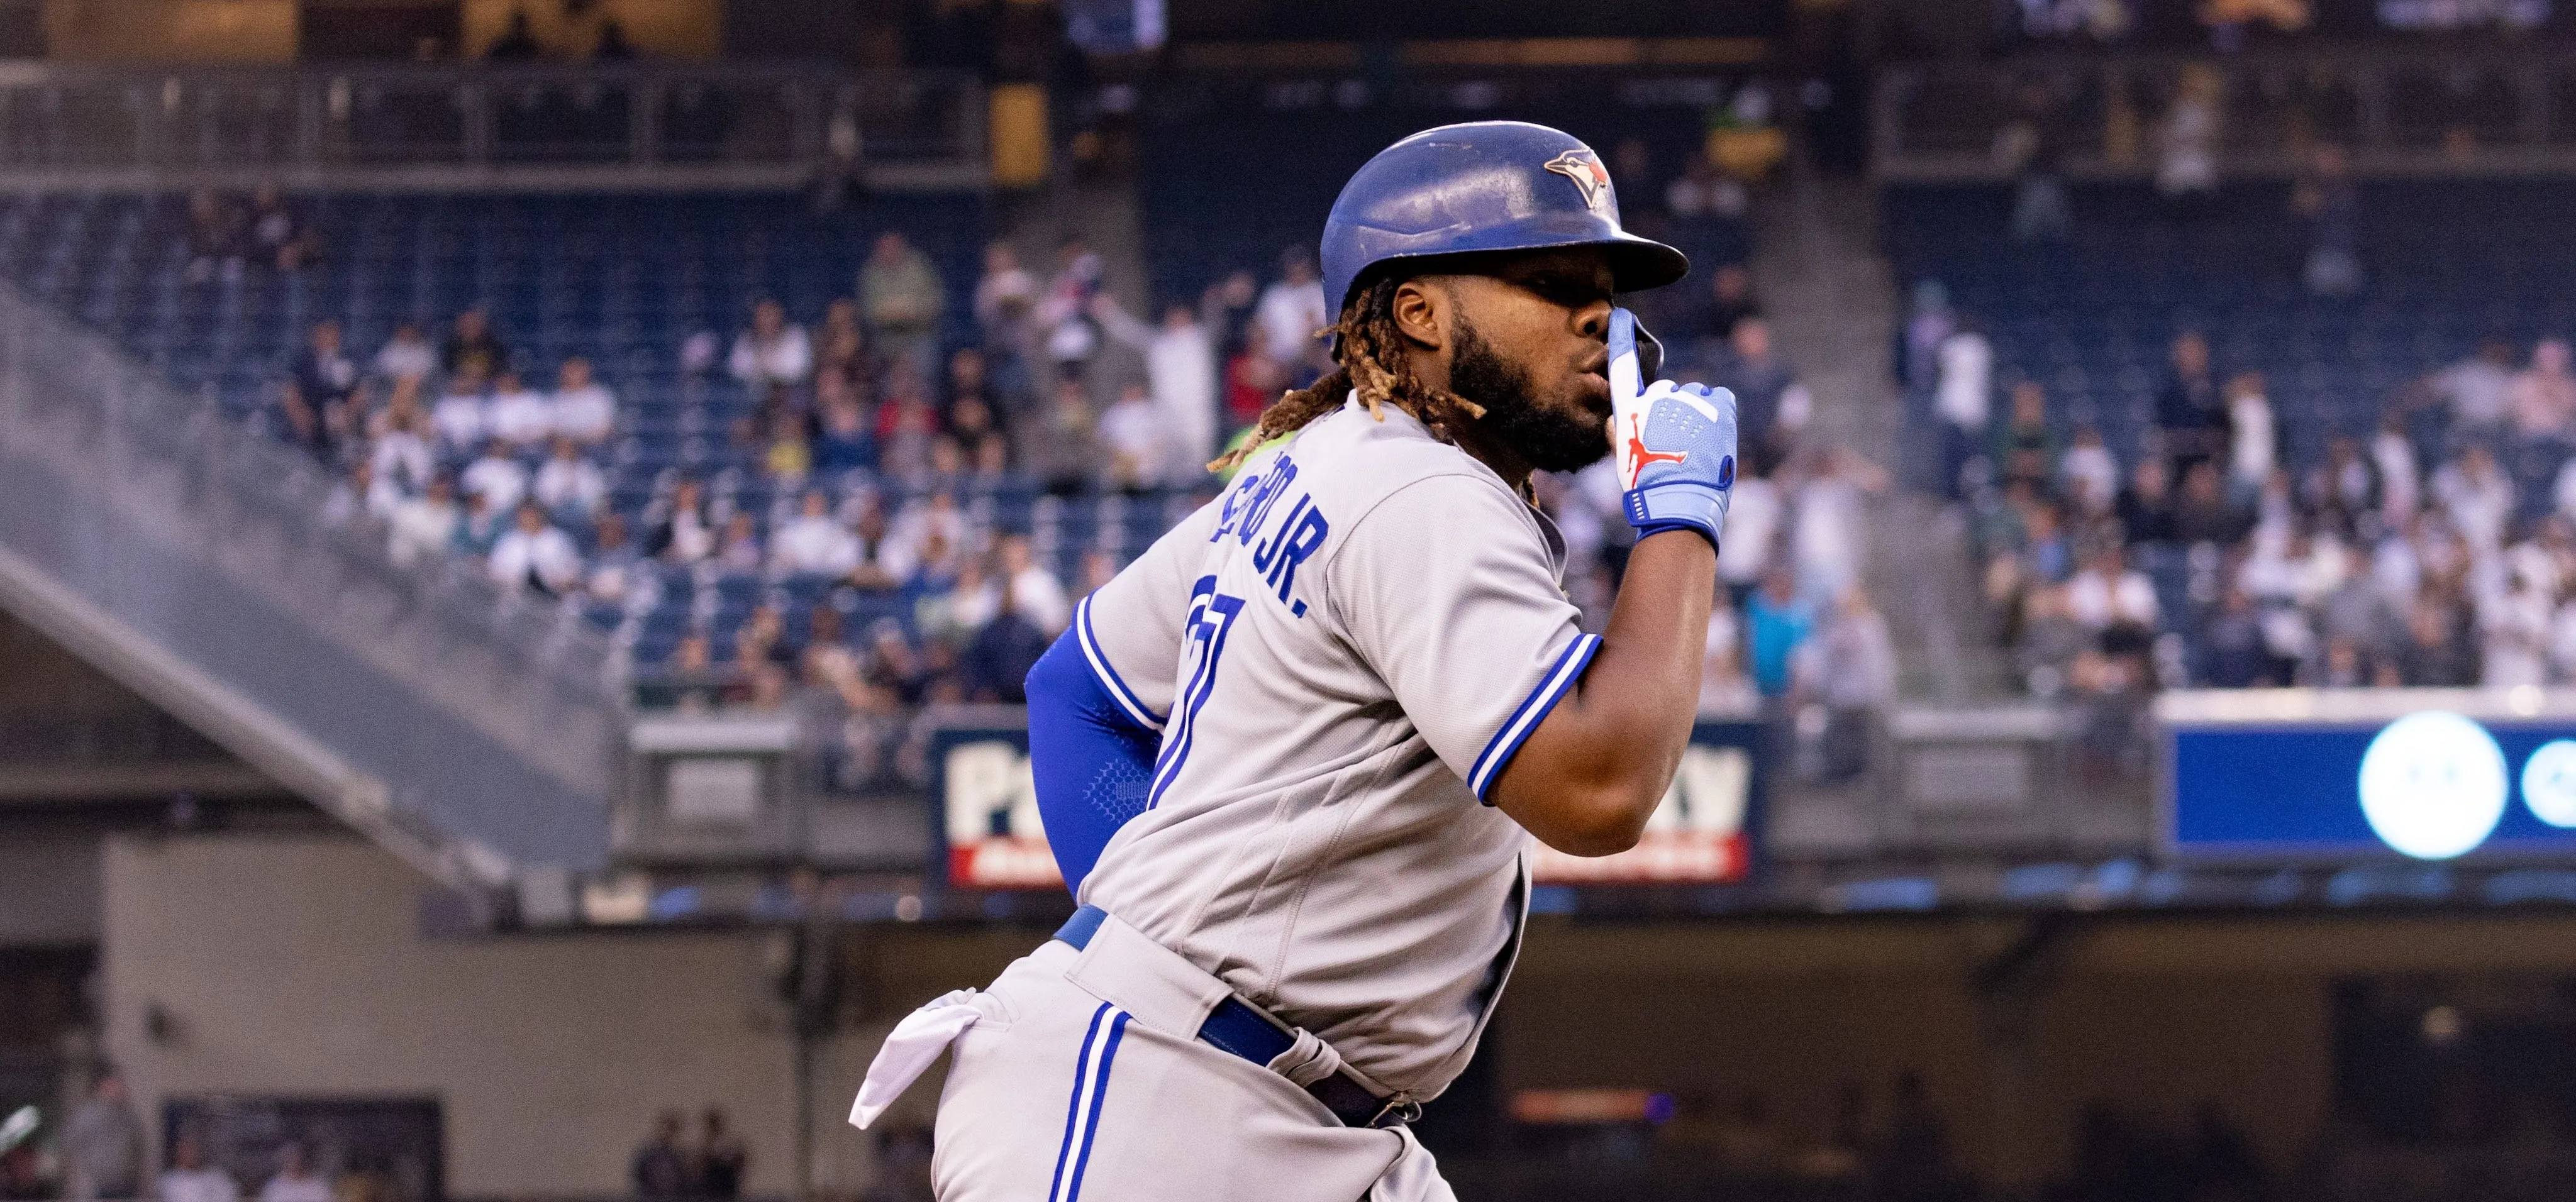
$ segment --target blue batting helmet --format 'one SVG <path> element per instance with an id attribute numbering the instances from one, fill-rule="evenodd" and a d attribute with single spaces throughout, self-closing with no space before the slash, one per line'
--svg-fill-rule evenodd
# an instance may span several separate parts
<path id="1" fill-rule="evenodd" d="M 1580 140 L 1553 128 L 1513 120 L 1445 125 L 1406 137 L 1376 155 L 1347 181 L 1328 217 L 1320 248 L 1324 291 L 1336 315 L 1361 277 L 1380 263 L 1479 252 L 1600 245 L 1608 251 L 1617 287 L 1622 292 L 1667 285 L 1687 273 L 1687 258 L 1673 247 L 1623 231 L 1610 175 L 1597 154 Z"/>

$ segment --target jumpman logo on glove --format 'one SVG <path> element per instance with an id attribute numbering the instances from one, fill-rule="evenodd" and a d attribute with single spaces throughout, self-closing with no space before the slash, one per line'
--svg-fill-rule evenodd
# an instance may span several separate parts
<path id="1" fill-rule="evenodd" d="M 1731 391 L 1665 380 L 1643 381 L 1639 359 L 1637 322 L 1627 309 L 1613 309 L 1608 333 L 1609 379 L 1613 410 L 1611 440 L 1624 493 L 1624 512 L 1641 534 L 1672 528 L 1694 529 L 1715 543 L 1719 538 L 1733 483 L 1737 445 L 1736 401 Z"/>

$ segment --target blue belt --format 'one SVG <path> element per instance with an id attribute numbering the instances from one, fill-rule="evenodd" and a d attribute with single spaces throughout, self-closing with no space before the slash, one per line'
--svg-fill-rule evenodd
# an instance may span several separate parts
<path id="1" fill-rule="evenodd" d="M 1296 1037 L 1284 1025 L 1231 993 L 1212 1010 L 1195 1035 L 1198 1040 L 1266 1069 L 1278 1056 L 1292 1048 Z M 1380 1128 L 1404 1125 L 1419 1117 L 1419 1104 L 1400 1096 L 1383 1099 L 1345 1073 L 1337 1072 L 1303 1088 L 1349 1127 Z M 1086 947 L 1109 915 L 1095 906 L 1084 906 L 1056 932 L 1054 938 L 1079 950 Z"/>

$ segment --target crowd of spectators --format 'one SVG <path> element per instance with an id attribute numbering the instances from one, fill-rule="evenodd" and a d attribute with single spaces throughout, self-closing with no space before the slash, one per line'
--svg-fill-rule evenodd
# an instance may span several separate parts
<path id="1" fill-rule="evenodd" d="M 1973 513 L 1986 597 L 2030 691 L 2139 692 L 2155 686 L 2518 686 L 2576 682 L 2576 379 L 2566 341 L 2550 338 L 2523 349 L 2499 340 L 2395 390 L 2370 435 L 2293 431 L 2271 402 L 2263 375 L 2216 364 L 2204 334 L 2186 330 L 2174 339 L 2146 447 L 2124 464 L 2090 425 L 2065 426 L 2037 381 L 1996 388 L 1990 350 L 1970 320 L 1949 318 L 1932 290 L 1919 297 L 1912 358 L 1943 422 L 1946 477 Z M 2323 444 L 2322 458 L 2296 463 L 2287 447 Z M 2007 403 L 1988 415 L 1988 396 L 1999 391 Z"/>

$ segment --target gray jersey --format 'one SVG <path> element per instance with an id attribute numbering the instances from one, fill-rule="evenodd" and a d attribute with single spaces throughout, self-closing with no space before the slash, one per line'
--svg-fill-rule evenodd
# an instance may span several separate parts
<path id="1" fill-rule="evenodd" d="M 1597 647 L 1562 590 L 1563 544 L 1551 525 L 1489 469 L 1390 406 L 1381 422 L 1354 403 L 1307 426 L 1288 446 L 1253 460 L 1228 492 L 1174 529 L 1083 605 L 1076 627 L 1086 657 L 1124 707 L 1164 732 L 1143 812 L 1119 830 L 1084 883 L 1082 901 L 1102 907 L 1336 1048 L 1351 1065 L 1389 1088 L 1433 1096 L 1463 1068 L 1515 952 L 1527 902 L 1526 832 L 1482 800 L 1524 739 L 1571 688 Z"/>

